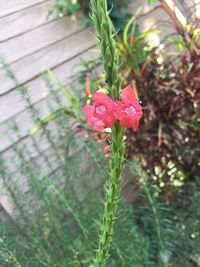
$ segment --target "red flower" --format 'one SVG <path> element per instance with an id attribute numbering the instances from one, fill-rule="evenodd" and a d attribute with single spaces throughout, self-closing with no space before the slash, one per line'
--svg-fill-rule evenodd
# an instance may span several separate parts
<path id="1" fill-rule="evenodd" d="M 83 108 L 84 112 L 85 110 L 87 120 L 89 125 L 91 125 L 96 131 L 103 132 L 105 128 L 113 128 L 114 124 L 116 121 L 116 119 L 113 114 L 114 103 L 112 99 L 105 94 L 101 92 L 98 92 L 93 95 L 94 97 L 94 106 L 88 105 Z"/>
<path id="2" fill-rule="evenodd" d="M 89 125 L 93 127 L 96 131 L 103 132 L 104 132 L 105 124 L 94 115 L 95 108 L 93 106 L 89 105 L 88 105 L 83 108 L 83 109 L 86 115 L 87 120 Z"/>
<path id="3" fill-rule="evenodd" d="M 114 112 L 114 116 L 120 121 L 120 125 L 125 128 L 132 128 L 133 131 L 137 131 L 139 125 L 139 121 L 142 116 L 142 108 L 131 86 L 129 84 L 122 92 L 122 102 L 117 102 L 115 103 Z"/>

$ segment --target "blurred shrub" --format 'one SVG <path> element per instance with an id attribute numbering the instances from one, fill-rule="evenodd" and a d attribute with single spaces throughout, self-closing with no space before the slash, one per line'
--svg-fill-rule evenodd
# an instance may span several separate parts
<path id="1" fill-rule="evenodd" d="M 72 14 L 81 9 L 82 9 L 85 15 L 85 19 L 80 21 L 83 26 L 86 26 L 91 23 L 91 20 L 87 18 L 89 18 L 90 9 L 89 4 L 90 0 L 79 0 L 75 1 L 69 0 L 57 0 L 55 4 L 51 7 L 50 6 L 48 16 L 50 16 L 55 12 L 56 12 L 58 17 L 62 18 L 66 15 Z M 122 32 L 126 24 L 127 20 L 127 19 L 132 15 L 126 12 L 128 11 L 124 11 L 123 8 L 127 8 L 128 6 L 132 1 L 130 0 L 109 0 L 107 1 L 108 5 L 108 9 L 111 10 L 110 15 L 110 17 L 113 23 L 120 33 L 121 32 Z"/>
<path id="2" fill-rule="evenodd" d="M 200 81 L 198 77 L 200 76 L 200 58 L 199 25 L 198 21 L 191 21 L 186 28 L 180 27 L 175 27 L 176 32 L 169 35 L 163 40 L 163 49 L 158 52 L 152 50 L 147 59 L 141 67 L 139 73 L 132 64 L 132 72 L 129 72 L 128 80 L 135 80 L 138 92 L 142 99 L 144 111 L 143 124 L 140 128 L 140 130 L 135 136 L 128 132 L 128 138 L 129 142 L 127 154 L 130 159 L 136 155 L 143 161 L 146 170 L 154 173 L 154 178 L 161 186 L 165 185 L 167 190 L 168 185 L 181 186 L 185 180 L 192 179 L 199 173 L 200 167 L 199 163 L 200 153 L 200 129 L 199 125 L 200 119 L 199 101 L 200 97 Z M 173 50 L 175 55 L 169 52 Z M 128 60 L 126 64 L 131 64 Z"/>
<path id="3" fill-rule="evenodd" d="M 146 171 L 152 174 L 153 180 L 162 187 L 168 203 L 170 194 L 173 199 L 177 187 L 180 187 L 188 179 L 192 180 L 200 172 L 200 129 L 199 125 L 200 119 L 199 101 L 200 97 L 200 65 L 199 22 L 192 19 L 186 28 L 175 25 L 174 32 L 165 37 L 159 47 L 152 48 L 147 41 L 147 37 L 153 34 L 159 34 L 159 28 L 141 33 L 138 27 L 136 19 L 140 11 L 138 10 L 136 14 L 128 22 L 121 37 L 117 36 L 117 41 L 119 52 L 121 56 L 121 70 L 124 79 L 123 86 L 131 82 L 142 102 L 144 113 L 143 120 L 139 132 L 133 134 L 131 130 L 126 132 L 128 141 L 127 156 L 130 159 L 134 158 L 142 162 Z M 84 90 L 86 76 L 90 81 L 90 89 L 92 93 L 99 89 L 107 88 L 103 73 L 99 74 L 91 71 L 92 64 L 94 69 L 97 65 L 94 61 L 84 65 L 86 69 L 80 75 Z M 173 56 L 170 51 L 174 51 Z"/>
<path id="4" fill-rule="evenodd" d="M 5 168 L 2 158 L 0 168 L 1 178 L 8 191 L 12 196 L 16 208 L 20 212 L 17 218 L 12 217 L 0 222 L 0 263 L 2 267 L 19 267 L 26 266 L 39 267 L 43 266 L 54 267 L 87 267 L 91 261 L 98 231 L 99 217 L 103 209 L 102 196 L 102 187 L 94 189 L 92 185 L 95 173 L 101 174 L 101 183 L 105 182 L 102 172 L 106 165 L 105 160 L 100 160 L 101 154 L 90 138 L 84 146 L 84 140 L 72 139 L 74 155 L 70 155 L 63 151 L 65 162 L 57 171 L 47 173 L 42 167 L 38 166 L 35 159 L 27 162 L 23 156 L 30 152 L 28 147 L 22 149 L 15 147 L 15 157 L 21 157 L 18 172 L 25 174 L 29 187 L 29 191 L 25 193 L 10 177 L 9 169 Z M 111 250 L 111 255 L 107 267 L 123 267 L 144 266 L 148 267 L 173 266 L 193 267 L 198 261 L 198 255 L 200 250 L 199 243 L 200 238 L 199 231 L 200 216 L 198 209 L 200 203 L 199 188 L 199 176 L 196 183 L 191 183 L 184 186 L 177 196 L 177 201 L 170 206 L 166 205 L 165 201 L 158 193 L 158 189 L 146 180 L 147 176 L 141 170 L 139 165 L 132 163 L 130 167 L 132 171 L 129 178 L 136 182 L 140 182 L 141 188 L 133 205 L 129 205 L 122 198 L 117 216 L 118 220 L 115 229 L 115 237 Z M 89 146 L 93 152 L 90 156 L 93 172 L 81 163 L 82 159 L 82 154 Z M 80 199 L 77 193 L 80 188 L 86 193 L 84 198 Z M 64 178 L 61 184 L 60 177 Z M 71 128 L 67 131 L 71 132 Z"/>
<path id="5" fill-rule="evenodd" d="M 6 189 L 14 204 L 15 216 L 9 213 L 7 220 L 0 221 L 0 265 L 4 267 L 19 267 L 26 266 L 39 267 L 43 266 L 54 267 L 80 267 L 87 266 L 91 261 L 96 238 L 98 233 L 99 217 L 102 212 L 103 183 L 105 184 L 108 163 L 96 141 L 91 134 L 73 120 L 68 112 L 64 112 L 54 117 L 54 127 L 50 128 L 49 121 L 42 120 L 27 93 L 27 88 L 21 86 L 4 61 L 3 67 L 17 86 L 34 120 L 40 126 L 36 129 L 37 134 L 42 134 L 42 139 L 46 139 L 50 146 L 51 156 L 41 149 L 36 137 L 31 135 L 28 145 L 21 142 L 13 145 L 12 158 L 4 160 L 1 156 L 0 165 L 0 174 L 1 182 Z M 123 199 L 120 203 L 120 208 L 117 215 L 118 222 L 115 228 L 115 239 L 112 246 L 110 259 L 108 263 L 109 267 L 133 266 L 160 267 L 176 266 L 191 267 L 198 263 L 199 245 L 199 231 L 200 215 L 198 211 L 199 204 L 199 175 L 191 183 L 185 183 L 176 193 L 176 200 L 169 205 L 161 194 L 159 187 L 148 182 L 154 177 L 141 170 L 140 164 L 131 163 L 129 178 L 133 183 L 140 185 L 140 191 L 132 205 L 127 204 Z M 62 107 L 62 101 L 55 89 L 61 86 L 50 72 L 50 76 L 45 76 L 46 83 L 53 97 L 54 107 L 49 106 L 52 115 Z M 92 74 L 94 70 L 94 63 L 98 66 L 98 62 L 83 63 L 87 70 L 81 80 L 88 71 Z M 12 137 L 12 132 L 19 132 L 18 126 L 13 121 L 7 134 Z M 71 109 L 74 113 L 78 112 L 78 99 L 86 100 L 77 95 L 77 99 Z M 101 83 L 91 79 L 91 87 L 102 87 Z M 74 100 L 75 93 L 71 96 L 62 88 L 66 95 Z M 36 157 L 30 156 L 33 149 L 36 153 Z M 13 179 L 17 173 L 21 179 Z M 22 177 L 24 182 L 20 185 Z M 40 160 L 36 159 L 40 154 Z M 57 167 L 53 167 L 56 161 Z"/>

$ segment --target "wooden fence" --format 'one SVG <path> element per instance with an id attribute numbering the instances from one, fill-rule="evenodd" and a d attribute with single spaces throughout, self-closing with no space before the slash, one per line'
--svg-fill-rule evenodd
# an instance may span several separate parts
<path id="1" fill-rule="evenodd" d="M 56 2 L 53 0 L 33 0 L 29 1 L 25 0 L 1 0 L 0 13 L 0 54 L 9 65 L 19 82 L 27 88 L 31 101 L 38 109 L 42 118 L 49 113 L 49 108 L 46 101 L 50 98 L 50 93 L 41 77 L 41 72 L 47 69 L 52 69 L 55 74 L 62 83 L 66 85 L 72 73 L 72 68 L 79 63 L 81 58 L 90 59 L 95 57 L 95 39 L 90 30 L 81 28 L 79 20 L 81 13 L 63 18 L 62 20 L 58 19 L 53 15 L 47 20 L 49 6 Z M 34 127 L 34 123 L 18 90 L 11 80 L 6 75 L 4 70 L 0 67 L 0 152 L 2 157 L 9 158 L 13 152 L 13 144 L 29 144 L 28 130 Z M 0 183 L 0 202 L 10 215 L 13 210 L 12 206 L 2 184 Z M 12 119 L 19 126 L 20 132 L 12 134 L 12 140 L 8 135 L 9 123 Z M 48 154 L 49 145 L 48 142 L 40 142 L 40 154 L 44 151 Z M 38 157 L 42 163 L 42 157 L 33 150 L 31 157 Z M 20 181 L 23 180 L 20 174 L 16 174 Z M 76 71 L 81 70 L 78 67 Z"/>

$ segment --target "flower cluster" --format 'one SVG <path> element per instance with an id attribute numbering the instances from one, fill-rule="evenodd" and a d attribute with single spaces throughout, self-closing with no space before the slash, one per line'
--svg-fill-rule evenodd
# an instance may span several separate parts
<path id="1" fill-rule="evenodd" d="M 110 97 L 105 94 L 101 92 L 97 92 L 93 95 L 94 99 L 94 106 L 90 105 L 86 105 L 83 109 L 86 115 L 87 120 L 89 125 L 90 125 L 97 131 L 101 132 L 105 132 L 105 128 L 113 128 L 116 121 L 119 120 L 122 127 L 126 128 L 130 128 L 134 131 L 137 131 L 139 125 L 139 121 L 142 116 L 142 108 L 131 86 L 129 84 L 122 92 L 122 101 L 113 101 Z"/>

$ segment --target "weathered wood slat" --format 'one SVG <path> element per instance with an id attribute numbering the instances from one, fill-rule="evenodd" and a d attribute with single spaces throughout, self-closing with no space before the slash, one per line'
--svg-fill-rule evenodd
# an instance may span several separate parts
<path id="1" fill-rule="evenodd" d="M 9 34 L 4 36 L 0 45 L 0 53 L 4 55 L 8 63 L 12 63 L 11 68 L 21 83 L 28 83 L 30 97 L 33 103 L 35 103 L 41 117 L 45 116 L 50 113 L 48 103 L 53 104 L 52 98 L 39 75 L 42 70 L 48 68 L 53 68 L 56 75 L 62 83 L 66 83 L 74 64 L 79 63 L 79 57 L 83 52 L 85 58 L 88 58 L 88 53 L 84 52 L 95 46 L 95 40 L 87 30 L 80 30 L 78 23 L 71 22 L 68 17 L 61 20 L 48 23 L 41 21 L 41 25 L 34 26 L 30 23 L 28 27 L 15 32 L 14 35 Z M 26 109 L 18 91 L 14 90 L 8 93 L 8 91 L 14 89 L 12 82 L 3 74 L 3 70 L 0 70 L 0 92 L 2 88 L 3 95 L 0 99 L 0 121 L 3 122 L 0 126 L 0 133 L 1 137 L 0 148 L 5 151 L 1 154 L 6 160 L 9 171 L 7 178 L 11 183 L 15 180 L 25 193 L 29 188 L 27 177 L 19 169 L 18 164 L 18 160 L 13 149 L 16 141 L 18 146 L 23 150 L 24 144 L 29 150 L 28 157 L 35 157 L 41 168 L 41 172 L 46 172 L 51 173 L 58 168 L 60 161 L 48 140 L 38 134 L 34 138 L 39 148 L 38 152 L 34 147 L 30 138 L 26 132 L 35 126 L 35 122 L 33 122 L 30 114 Z M 4 188 L 1 185 L 0 202 L 11 216 L 15 213 L 16 209 L 6 192 L 2 193 Z M 10 140 L 5 120 L 12 116 L 20 128 L 20 132 L 11 133 L 12 138 Z M 51 132 L 56 132 L 56 125 L 51 124 L 50 128 Z M 19 5 L 26 2 L 17 0 L 17 9 Z M 15 16 L 19 23 L 18 28 L 22 22 Z M 79 31 L 75 36 L 68 36 L 76 32 Z M 5 20 L 10 16 L 5 16 Z M 50 165 L 46 161 L 46 156 Z M 33 0 L 32 3 L 38 2 Z M 5 86 L 8 82 L 8 87 Z M 8 31 L 12 30 L 7 28 Z M 44 25 L 41 27 L 37 26 Z M 9 7 L 9 2 L 7 8 Z"/>
<path id="2" fill-rule="evenodd" d="M 13 118 L 15 122 L 19 127 L 19 132 L 14 132 L 10 130 L 10 124 L 4 123 L 0 126 L 1 137 L 0 148 L 1 153 L 4 153 L 9 150 L 12 150 L 12 145 L 16 142 L 25 138 L 28 136 L 29 132 L 36 124 L 37 123 L 33 121 L 33 117 L 28 110 L 25 109 L 25 110 L 20 113 Z M 48 115 L 50 114 L 49 105 L 50 104 L 54 105 L 51 97 L 52 96 L 48 95 L 49 96 L 35 103 L 35 107 L 39 113 L 40 117 L 43 118 Z M 68 104 L 64 97 L 62 102 L 67 106 Z M 12 136 L 12 140 L 11 141 L 10 136 Z"/>
<path id="3" fill-rule="evenodd" d="M 47 15 L 49 6 L 53 4 L 56 0 L 52 0 L 45 2 L 29 8 L 22 10 L 18 11 L 18 12 L 8 16 L 1 18 L 0 19 L 0 42 L 7 40 L 32 29 L 36 28 L 53 20 L 54 20 L 56 15 L 52 15 L 47 21 Z"/>
<path id="4" fill-rule="evenodd" d="M 16 115 L 21 112 L 25 109 L 25 104 L 22 100 L 18 90 L 14 90 L 9 93 L 1 97 L 0 98 L 0 132 L 2 132 L 2 124 L 8 119 Z M 82 68 L 80 65 L 80 59 L 88 60 L 97 58 L 99 52 L 94 48 L 87 51 L 67 62 L 53 69 L 53 71 L 56 76 L 62 82 L 60 83 L 66 84 L 69 80 L 71 75 L 79 72 Z M 41 77 L 39 77 L 24 85 L 28 88 L 28 93 L 32 102 L 35 103 L 43 99 L 49 95 L 49 91 Z M 0 142 L 0 148 L 2 143 Z M 73 67 L 74 69 L 72 73 Z M 15 108 L 8 108 L 13 107 Z M 1 147 L 0 150 L 1 152 Z"/>
<path id="5" fill-rule="evenodd" d="M 29 8 L 28 7 L 44 2 L 47 2 L 47 0 L 30 0 L 32 1 L 24 0 L 14 0 L 16 1 L 10 0 L 1 0 L 0 15 L 0 17 L 6 16 L 13 13 L 25 8 Z"/>
<path id="6" fill-rule="evenodd" d="M 34 127 L 35 125 L 29 112 L 26 108 L 23 102 L 20 97 L 14 89 L 12 98 L 11 96 L 10 102 L 6 102 L 2 101 L 1 104 L 4 104 L 4 113 L 0 112 L 1 115 L 7 114 L 8 118 L 13 118 L 20 129 L 19 133 L 12 133 L 12 141 L 8 137 L 8 130 L 9 128 L 6 122 L 1 123 L 0 126 L 1 139 L 0 146 L 0 151 L 4 151 L 11 146 L 13 142 L 18 142 L 19 138 L 23 138 L 27 135 L 28 131 Z M 51 99 L 51 96 L 49 92 L 41 78 L 39 78 L 29 83 L 29 93 L 31 97 L 33 103 L 35 103 L 35 107 L 39 111 L 41 119 L 50 113 L 48 106 L 49 99 Z M 66 67 L 70 65 L 65 64 L 61 66 L 54 70 L 54 72 L 64 85 L 66 80 L 68 80 L 65 74 Z M 90 57 L 89 53 L 84 53 L 80 58 L 87 59 L 91 59 L 93 54 Z M 68 105 L 63 96 L 62 92 L 59 92 L 63 102 L 63 104 Z M 38 87 L 44 94 L 39 94 L 37 91 Z M 79 66 L 74 73 L 76 73 L 82 69 Z M 76 58 L 76 63 L 80 62 L 80 59 Z M 71 66 L 75 64 L 74 59 L 71 63 Z M 70 90 L 70 84 L 65 86 Z M 13 105 L 16 109 L 9 108 L 7 107 L 12 107 Z M 18 113 L 14 113 L 18 110 Z M 79 88 L 79 85 L 76 86 Z M 68 75 L 69 78 L 69 72 Z M 7 112 L 10 111 L 10 113 Z"/>
<path id="7" fill-rule="evenodd" d="M 20 170 L 20 161 L 17 161 L 16 153 L 13 153 L 13 150 L 8 150 L 4 156 L 6 160 L 7 166 L 6 164 L 5 175 L 6 183 L 12 186 L 15 184 L 17 185 L 18 189 L 20 189 L 20 193 L 25 195 L 26 199 L 25 200 L 26 204 L 29 199 L 34 196 L 33 192 L 30 192 L 31 187 L 30 186 L 30 173 L 28 174 L 22 173 Z M 31 148 L 32 144 L 29 137 L 21 145 L 21 149 L 27 146 L 31 154 L 28 158 L 31 158 L 30 162 L 34 160 L 39 167 L 41 177 L 37 176 L 37 179 L 42 179 L 42 175 L 49 175 L 54 173 L 59 167 L 61 165 L 55 153 L 49 143 L 47 142 L 44 143 L 44 138 L 40 148 L 40 153 L 36 152 L 35 149 Z M 11 217 L 15 217 L 19 215 L 17 207 L 15 205 L 15 201 L 10 197 L 9 192 L 6 187 L 2 180 L 0 180 L 0 202 L 1 204 Z M 60 176 L 56 175 L 56 182 L 60 181 Z M 40 143 L 39 142 L 36 137 L 36 142 Z M 46 158 L 48 158 L 48 162 L 47 164 Z"/>
<path id="8" fill-rule="evenodd" d="M 70 17 L 65 17 L 64 19 L 60 20 L 53 21 L 46 24 L 39 28 L 32 30 L 13 39 L 11 39 L 6 42 L 0 44 L 0 54 L 5 58 L 7 63 L 10 64 L 19 60 L 24 57 L 52 44 L 57 42 L 81 30 L 80 22 L 74 20 Z"/>
<path id="9" fill-rule="evenodd" d="M 60 164 L 61 164 L 58 158 L 56 153 L 53 149 L 51 145 L 46 139 L 44 136 L 42 139 L 40 133 L 33 137 L 38 146 L 38 151 L 36 150 L 30 137 L 28 137 L 23 140 L 18 144 L 16 145 L 17 149 L 21 149 L 25 158 L 26 162 L 29 162 L 29 160 L 33 159 L 41 166 L 44 171 L 50 171 L 55 169 Z M 5 170 L 7 170 L 7 176 L 14 181 L 18 181 L 19 179 L 19 184 L 23 182 L 21 180 L 22 174 L 19 172 L 22 161 L 18 156 L 14 149 L 10 149 L 8 150 L 2 154 L 2 157 L 6 160 L 5 165 Z M 48 159 L 48 163 L 47 161 L 46 159 Z M 11 175 L 14 174 L 16 175 Z"/>
<path id="10" fill-rule="evenodd" d="M 53 68 L 75 57 L 83 52 L 88 49 L 94 46 L 95 40 L 91 33 L 88 32 L 88 30 L 84 30 L 74 35 L 76 36 L 71 36 L 57 43 L 52 45 L 45 49 L 39 51 L 34 54 L 27 57 L 18 62 L 11 65 L 11 69 L 15 74 L 20 83 L 25 83 L 37 76 L 39 72 L 43 71 L 48 68 Z M 15 88 L 12 81 L 5 74 L 4 70 L 0 70 L 0 81 L 1 79 L 0 96 L 6 93 Z"/>
<path id="11" fill-rule="evenodd" d="M 37 177 L 38 181 L 42 181 L 44 175 L 48 175 L 49 179 L 53 179 L 57 183 L 59 184 L 59 188 L 62 188 L 65 184 L 69 182 L 67 174 L 62 167 L 62 163 L 59 162 L 54 150 L 50 146 L 41 152 L 49 159 L 52 166 L 51 170 L 47 165 L 46 162 L 41 154 L 39 155 L 35 155 L 35 158 L 32 158 L 32 160 L 36 161 L 40 167 L 39 171 L 41 175 Z M 85 153 L 81 153 L 82 157 L 82 166 L 79 165 L 80 168 L 91 173 L 92 170 L 93 174 L 93 178 L 92 181 L 83 175 L 82 177 L 75 177 L 70 183 L 70 188 L 73 188 L 74 192 L 78 201 L 83 201 L 87 195 L 88 191 L 89 190 L 85 190 L 85 187 L 81 188 L 80 185 L 83 181 L 84 185 L 87 180 L 91 186 L 91 190 L 97 189 L 101 184 L 102 186 L 102 181 L 96 173 L 89 166 L 89 156 Z M 5 177 L 9 180 L 12 185 L 14 179 L 21 190 L 25 196 L 26 202 L 32 199 L 35 203 L 34 193 L 33 195 L 32 187 L 29 182 L 29 177 L 22 174 L 20 175 L 19 171 Z M 6 188 L 2 185 L 0 185 L 0 202 L 7 211 L 10 216 L 14 218 L 18 215 L 17 211 L 17 207 L 15 207 L 15 204 L 9 196 L 8 192 L 6 192 Z M 65 169 L 68 167 L 65 163 Z M 70 164 L 69 167 L 70 170 Z"/>

